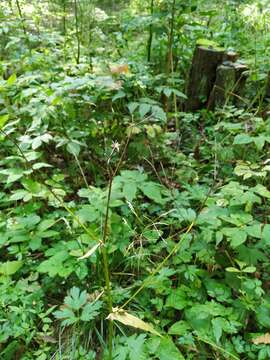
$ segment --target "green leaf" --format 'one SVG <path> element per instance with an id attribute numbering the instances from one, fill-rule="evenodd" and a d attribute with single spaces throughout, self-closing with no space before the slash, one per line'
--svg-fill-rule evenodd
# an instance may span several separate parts
<path id="1" fill-rule="evenodd" d="M 6 182 L 8 184 L 15 182 L 24 176 L 24 170 L 19 168 L 9 168 L 11 169 L 1 170 L 0 172 L 1 174 L 6 175 L 8 176 Z"/>
<path id="2" fill-rule="evenodd" d="M 253 188 L 252 189 L 253 191 L 259 195 L 266 198 L 270 199 L 270 191 L 264 186 L 260 184 L 258 184 Z"/>
<path id="3" fill-rule="evenodd" d="M 133 114 L 135 110 L 136 110 L 139 105 L 140 104 L 136 102 L 132 102 L 128 104 L 128 107 L 130 114 Z"/>
<path id="4" fill-rule="evenodd" d="M 151 105 L 146 103 L 142 103 L 144 104 L 140 104 L 139 109 L 139 113 L 141 118 L 143 118 L 151 109 Z"/>
<path id="5" fill-rule="evenodd" d="M 152 230 L 144 230 L 142 234 L 144 238 L 145 237 L 148 241 L 150 241 L 154 243 L 159 239 L 162 234 L 162 232 L 156 229 Z"/>
<path id="6" fill-rule="evenodd" d="M 89 321 L 94 319 L 99 315 L 101 307 L 102 307 L 102 303 L 101 301 L 97 301 L 94 303 L 89 303 L 84 306 L 80 318 L 83 321 Z"/>
<path id="7" fill-rule="evenodd" d="M 246 273 L 252 273 L 256 272 L 256 267 L 252 266 L 251 266 L 244 268 L 242 271 Z"/>
<path id="8" fill-rule="evenodd" d="M 77 142 L 71 141 L 67 144 L 67 151 L 71 154 L 77 157 L 78 157 L 78 156 L 80 152 L 80 148 L 81 148 L 79 144 Z"/>
<path id="9" fill-rule="evenodd" d="M 71 309 L 67 308 L 62 309 L 64 310 L 59 310 L 54 312 L 53 314 L 57 319 L 64 320 L 60 323 L 64 326 L 68 326 L 71 325 L 75 323 L 79 320 Z"/>
<path id="10" fill-rule="evenodd" d="M 119 91 L 113 96 L 112 101 L 114 102 L 118 99 L 124 98 L 126 95 L 127 94 L 123 91 L 121 90 Z"/>
<path id="11" fill-rule="evenodd" d="M 212 279 L 207 279 L 205 282 L 205 286 L 207 290 L 208 295 L 213 298 L 215 298 L 219 301 L 221 302 L 229 300 L 231 296 L 231 291 L 229 287 L 228 287 L 220 281 L 219 281 Z"/>
<path id="12" fill-rule="evenodd" d="M 268 329 L 269 328 L 270 320 L 270 304 L 266 302 L 260 305 L 256 308 L 256 316 L 258 321 L 261 326 L 263 326 Z"/>
<path id="13" fill-rule="evenodd" d="M 236 273 L 242 272 L 238 269 L 233 267 L 228 267 L 227 266 L 226 271 Z"/>
<path id="14" fill-rule="evenodd" d="M 249 236 L 260 239 L 262 234 L 261 225 L 262 224 L 253 224 L 255 225 L 247 226 L 245 229 L 245 230 Z"/>
<path id="15" fill-rule="evenodd" d="M 48 229 L 54 225 L 56 221 L 53 219 L 46 219 L 44 220 L 43 220 L 39 223 L 38 228 L 39 231 L 42 232 L 46 231 Z"/>
<path id="16" fill-rule="evenodd" d="M 22 267 L 23 263 L 22 261 L 8 261 L 4 263 L 0 263 L 0 274 L 7 276 L 13 275 L 14 274 Z"/>
<path id="17" fill-rule="evenodd" d="M 29 193 L 25 190 L 18 190 L 16 191 L 10 196 L 10 200 L 14 201 L 21 200 Z"/>
<path id="18" fill-rule="evenodd" d="M 76 287 L 72 287 L 70 291 L 68 296 L 65 299 L 65 304 L 67 304 L 70 308 L 74 310 L 78 310 L 86 303 L 87 299 L 87 293 L 85 290 L 81 292 L 80 293 L 80 289 Z"/>
<path id="19" fill-rule="evenodd" d="M 80 210 L 78 210 L 76 214 L 82 222 L 92 222 L 96 221 L 99 217 L 100 216 L 99 213 L 94 206 L 90 205 L 82 205 Z"/>
<path id="20" fill-rule="evenodd" d="M 172 93 L 172 89 L 170 88 L 165 87 L 164 89 L 163 87 L 163 92 L 168 99 L 170 97 Z"/>
<path id="21" fill-rule="evenodd" d="M 182 289 L 180 288 L 176 288 L 178 289 L 172 289 L 166 301 L 166 306 L 169 307 L 176 308 L 174 309 L 180 310 L 184 309 L 189 303 L 189 301 L 187 298 L 186 292 Z"/>
<path id="22" fill-rule="evenodd" d="M 259 137 L 254 137 L 253 140 L 257 149 L 260 150 L 262 150 L 265 144 L 266 138 L 263 136 L 257 136 Z"/>
<path id="23" fill-rule="evenodd" d="M 38 163 L 33 164 L 33 169 L 36 169 L 34 170 L 46 167 L 47 168 L 52 167 L 52 165 L 42 162 L 38 162 Z"/>
<path id="24" fill-rule="evenodd" d="M 183 99 L 187 99 L 187 96 L 182 92 L 178 90 L 174 89 L 173 88 L 173 93 L 178 97 L 182 98 Z"/>
<path id="25" fill-rule="evenodd" d="M 270 224 L 265 224 L 263 228 L 262 234 L 262 238 L 266 245 L 270 245 Z"/>
<path id="26" fill-rule="evenodd" d="M 167 360 L 171 359 L 176 360 L 185 360 L 184 356 L 181 353 L 172 340 L 168 337 L 161 339 L 155 355 L 157 356 L 159 360 Z"/>
<path id="27" fill-rule="evenodd" d="M 144 195 L 146 196 L 157 203 L 162 204 L 163 204 L 163 200 L 161 195 L 162 187 L 162 186 L 156 183 L 152 182 L 147 182 L 141 185 L 141 183 L 139 186 Z"/>
<path id="28" fill-rule="evenodd" d="M 7 79 L 7 83 L 10 87 L 11 86 L 16 82 L 17 78 L 16 74 L 14 73 Z"/>
<path id="29" fill-rule="evenodd" d="M 172 325 L 169 329 L 168 333 L 171 335 L 181 335 L 183 336 L 189 332 L 190 332 L 191 328 L 190 327 L 185 321 L 181 320 Z"/>
<path id="30" fill-rule="evenodd" d="M 3 115 L 1 115 L 0 118 L 0 130 L 2 129 L 8 120 L 9 119 L 9 115 L 7 114 Z"/>
<path id="31" fill-rule="evenodd" d="M 240 134 L 235 136 L 233 144 L 239 145 L 252 143 L 253 142 L 253 138 L 250 136 L 246 134 Z"/>
<path id="32" fill-rule="evenodd" d="M 135 199 L 137 190 L 137 186 L 136 182 L 130 181 L 126 181 L 128 182 L 124 182 L 123 186 L 123 190 L 122 190 L 124 195 L 127 200 L 131 202 Z"/>
<path id="33" fill-rule="evenodd" d="M 245 242 L 247 238 L 247 234 L 245 231 L 238 228 L 225 228 L 221 230 L 229 239 L 230 243 L 233 248 L 235 248 L 239 246 Z"/>
<path id="34" fill-rule="evenodd" d="M 126 342 L 129 350 L 129 356 L 130 360 L 147 360 L 147 355 L 145 351 L 145 334 L 141 334 L 136 337 L 136 335 L 131 336 L 126 338 Z"/>
<path id="35" fill-rule="evenodd" d="M 160 106 L 154 105 L 152 107 L 152 116 L 163 122 L 166 122 L 167 118 L 166 114 L 163 109 Z"/>
<path id="36" fill-rule="evenodd" d="M 218 343 L 222 335 L 222 328 L 224 320 L 221 318 L 220 317 L 212 319 L 213 332 L 217 343 Z"/>

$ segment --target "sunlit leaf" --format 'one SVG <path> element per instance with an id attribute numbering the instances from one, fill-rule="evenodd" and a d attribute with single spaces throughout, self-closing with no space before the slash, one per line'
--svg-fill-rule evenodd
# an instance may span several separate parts
<path id="1" fill-rule="evenodd" d="M 153 334 L 161 337 L 161 334 L 155 330 L 151 324 L 147 323 L 133 315 L 130 314 L 124 310 L 121 309 L 117 307 L 113 309 L 113 312 L 108 315 L 107 319 L 110 320 L 115 320 L 120 322 L 125 325 L 133 327 Z"/>

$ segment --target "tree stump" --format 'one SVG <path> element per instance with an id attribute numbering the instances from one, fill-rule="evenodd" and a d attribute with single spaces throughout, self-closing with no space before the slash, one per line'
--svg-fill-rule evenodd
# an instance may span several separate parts
<path id="1" fill-rule="evenodd" d="M 222 63 L 224 53 L 224 49 L 216 47 L 200 45 L 198 44 L 194 52 L 193 58 L 188 81 L 187 88 L 187 96 L 188 98 L 185 105 L 185 111 L 192 111 L 197 110 L 201 108 L 206 104 L 210 94 L 215 82 L 216 76 L 216 70 L 218 66 Z"/>
<path id="2" fill-rule="evenodd" d="M 244 103 L 241 99 L 243 92 L 247 76 L 247 72 L 248 68 L 246 65 L 240 63 L 229 61 L 225 61 L 220 65 L 218 66 L 217 71 L 216 80 L 213 89 L 209 98 L 208 109 L 212 109 L 215 107 L 223 107 L 226 103 L 234 104 L 238 106 Z"/>

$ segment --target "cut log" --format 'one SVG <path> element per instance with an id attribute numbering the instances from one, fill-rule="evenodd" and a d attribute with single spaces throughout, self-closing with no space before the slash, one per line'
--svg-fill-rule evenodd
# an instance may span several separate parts
<path id="1" fill-rule="evenodd" d="M 207 46 L 197 45 L 194 52 L 193 58 L 188 81 L 187 88 L 187 96 L 188 98 L 185 105 L 185 111 L 192 111 L 197 110 L 201 108 L 206 104 L 210 94 L 215 82 L 216 76 L 216 70 L 218 66 L 222 63 L 224 52 L 223 48 L 215 48 L 211 46 Z"/>

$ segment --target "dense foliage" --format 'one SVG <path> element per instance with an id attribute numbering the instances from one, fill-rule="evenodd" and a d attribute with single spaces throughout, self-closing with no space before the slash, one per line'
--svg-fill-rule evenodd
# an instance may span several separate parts
<path id="1" fill-rule="evenodd" d="M 270 275 L 269 170 L 270 119 L 265 95 L 270 53 L 270 9 L 268 1 L 151 0 L 109 1 L 67 0 L 47 1 L 8 0 L 0 3 L 0 253 L 0 358 L 4 360 L 24 359 L 90 360 L 95 359 L 134 360 L 153 359 L 165 360 L 198 359 L 270 359 Z M 239 53 L 250 69 L 245 98 L 240 107 L 233 106 L 229 100 L 222 109 L 184 113 L 185 86 L 195 44 L 198 39 L 208 39 Z"/>

